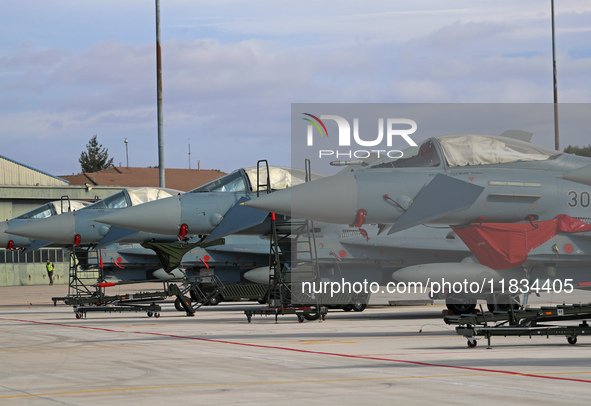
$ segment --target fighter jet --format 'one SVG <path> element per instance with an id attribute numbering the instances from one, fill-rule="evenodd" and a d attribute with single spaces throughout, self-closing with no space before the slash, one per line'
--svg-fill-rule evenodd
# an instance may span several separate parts
<path id="1" fill-rule="evenodd" d="M 564 243 L 564 233 L 572 233 L 571 239 L 585 239 L 590 228 L 588 213 L 591 180 L 591 159 L 565 154 L 511 138 L 480 135 L 447 135 L 426 140 L 414 151 L 407 151 L 402 158 L 384 160 L 364 168 L 353 168 L 332 176 L 246 202 L 246 206 L 314 220 L 350 224 L 359 227 L 372 222 L 392 234 L 419 224 L 450 225 L 476 256 L 478 260 L 461 266 L 459 272 L 463 276 L 470 274 L 482 275 L 483 270 L 496 272 L 517 269 L 524 275 L 522 267 L 543 266 L 550 272 L 556 263 L 543 257 L 561 251 L 561 265 L 574 251 L 574 246 L 587 244 Z M 395 278 L 405 280 L 423 280 L 433 275 L 452 274 L 453 268 L 433 264 L 410 268 L 394 273 Z M 543 255 L 534 249 L 547 249 Z"/>
<path id="2" fill-rule="evenodd" d="M 267 213 L 238 205 L 268 191 L 282 189 L 305 181 L 305 173 L 301 170 L 270 166 L 269 171 L 263 166 L 259 172 L 256 168 L 240 169 L 184 194 L 130 208 L 94 218 L 99 222 L 123 228 L 168 235 L 178 235 L 180 239 L 196 235 L 208 235 L 206 241 L 212 241 L 223 236 L 246 232 L 255 235 L 269 233 L 270 225 Z M 312 175 L 313 180 L 320 175 Z"/>
<path id="3" fill-rule="evenodd" d="M 12 219 L 0 223 L 0 246 L 9 249 L 27 249 L 31 250 L 52 245 L 50 241 L 35 240 L 28 238 L 5 233 L 10 228 L 15 228 L 37 220 L 59 215 L 63 213 L 72 212 L 79 210 L 89 205 L 89 202 L 64 199 L 57 201 L 49 202 Z"/>
<path id="4" fill-rule="evenodd" d="M 334 175 L 251 200 L 243 205 L 295 217 L 335 223 L 361 225 L 368 223 L 379 224 L 384 229 L 389 226 L 389 234 L 420 224 L 461 225 L 483 222 L 516 222 L 526 220 L 549 220 L 562 213 L 577 217 L 588 217 L 588 208 L 591 203 L 589 188 L 591 184 L 591 159 L 562 153 L 516 139 L 489 135 L 464 134 L 443 136 L 427 139 L 417 149 L 405 151 L 402 158 L 379 161 L 365 168 L 352 168 Z"/>
<path id="5" fill-rule="evenodd" d="M 104 224 L 95 222 L 93 219 L 105 214 L 120 211 L 124 208 L 143 204 L 143 203 L 177 195 L 184 192 L 171 189 L 144 187 L 123 190 L 79 210 L 45 218 L 38 218 L 25 224 L 11 224 L 5 232 L 10 234 L 41 241 L 48 241 L 65 247 L 72 246 L 85 246 L 94 245 L 103 246 L 120 241 L 131 242 L 143 242 L 156 239 L 160 241 L 175 241 L 175 237 L 167 236 L 162 236 L 114 227 L 110 227 Z"/>

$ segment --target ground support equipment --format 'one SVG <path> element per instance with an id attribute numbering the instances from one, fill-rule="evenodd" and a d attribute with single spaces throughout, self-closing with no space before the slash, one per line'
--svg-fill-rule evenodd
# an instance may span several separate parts
<path id="1" fill-rule="evenodd" d="M 250 323 L 253 315 L 275 316 L 275 323 L 278 323 L 278 315 L 293 314 L 297 316 L 299 322 L 301 323 L 305 320 L 317 320 L 321 318 L 324 321 L 329 308 L 322 306 L 318 307 L 314 306 L 277 306 L 275 307 L 267 307 L 260 309 L 245 310 L 245 314 L 249 323 Z"/>
<path id="2" fill-rule="evenodd" d="M 481 312 L 476 314 L 448 315 L 444 317 L 445 324 L 459 324 L 456 328 L 457 334 L 466 337 L 468 347 L 473 348 L 477 345 L 476 336 L 487 337 L 489 349 L 492 336 L 526 336 L 530 338 L 534 336 L 548 337 L 553 336 L 565 336 L 568 343 L 572 345 L 576 344 L 578 335 L 591 335 L 591 326 L 587 324 L 587 319 L 591 319 L 591 303 L 585 304 L 562 305 L 549 307 L 531 308 L 521 310 L 497 311 L 490 313 Z M 583 320 L 579 325 L 557 325 L 545 323 L 557 321 L 561 322 L 571 320 Z"/>
<path id="3" fill-rule="evenodd" d="M 218 304 L 225 287 L 221 280 L 216 275 L 205 277 L 199 277 L 194 280 L 190 281 L 185 280 L 184 284 L 180 287 L 175 284 L 169 284 L 167 291 L 169 296 L 176 296 L 175 303 L 175 308 L 180 311 L 185 311 L 188 316 L 194 316 L 196 310 L 204 305 L 213 304 Z"/>
<path id="4" fill-rule="evenodd" d="M 154 303 L 141 305 L 139 304 L 130 304 L 120 303 L 117 305 L 109 305 L 87 306 L 74 306 L 74 311 L 77 319 L 86 318 L 86 312 L 106 312 L 111 313 L 116 312 L 120 313 L 125 312 L 146 312 L 148 317 L 154 316 L 156 318 L 160 317 L 161 306 Z"/>
<path id="5" fill-rule="evenodd" d="M 310 298 L 302 298 L 292 289 L 291 272 L 291 264 L 298 251 L 302 251 L 301 246 L 298 250 L 298 243 L 306 246 L 305 250 L 308 255 L 313 266 L 314 275 L 317 275 L 317 256 L 315 252 L 315 245 L 314 228 L 310 221 L 306 221 L 299 223 L 285 222 L 277 223 L 275 213 L 270 213 L 271 221 L 271 227 L 269 259 L 269 281 L 267 294 L 265 298 L 268 306 L 261 309 L 244 311 L 248 321 L 251 322 L 252 316 L 256 314 L 263 315 L 274 315 L 276 323 L 279 315 L 293 314 L 297 315 L 298 321 L 326 319 L 327 308 L 319 304 L 316 299 L 314 304 L 309 304 Z M 271 183 L 269 167 L 267 160 L 258 160 L 257 165 L 257 182 L 256 186 L 257 198 L 262 192 L 271 193 Z M 311 174 L 308 162 L 306 166 L 306 181 L 311 180 Z M 292 245 L 291 235 L 295 235 L 295 241 Z M 267 173 L 264 179 L 261 173 Z M 264 165 L 265 172 L 261 171 Z M 302 235 L 302 241 L 298 241 Z"/>
<path id="6" fill-rule="evenodd" d="M 87 295 L 79 295 L 62 298 L 67 305 L 72 305 L 76 318 L 85 318 L 87 312 L 146 312 L 149 317 L 160 317 L 161 306 L 156 304 L 156 302 L 165 300 L 169 295 L 165 282 L 165 289 L 161 291 L 142 292 L 120 295 L 107 295 L 104 288 L 119 285 L 115 283 L 108 283 L 104 282 L 95 284 L 96 288 L 95 294 Z M 120 285 L 127 283 L 118 283 Z M 55 304 L 56 298 L 53 298 Z"/>

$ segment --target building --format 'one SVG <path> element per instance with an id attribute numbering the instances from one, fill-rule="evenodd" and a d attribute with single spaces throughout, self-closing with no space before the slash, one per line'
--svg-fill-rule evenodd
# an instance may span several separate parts
<path id="1" fill-rule="evenodd" d="M 60 176 L 71 185 L 112 186 L 137 187 L 144 187 L 148 186 L 159 187 L 159 168 L 113 167 L 94 173 L 83 173 L 75 175 Z M 225 175 L 226 173 L 216 170 L 174 169 L 165 169 L 165 187 L 185 191 L 189 191 Z"/>

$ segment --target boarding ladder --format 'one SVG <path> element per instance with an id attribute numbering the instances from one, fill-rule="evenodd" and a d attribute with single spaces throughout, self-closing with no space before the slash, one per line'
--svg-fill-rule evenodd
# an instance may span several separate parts
<path id="1" fill-rule="evenodd" d="M 328 310 L 317 303 L 310 305 L 311 297 L 304 298 L 301 294 L 292 289 L 294 275 L 292 271 L 292 264 L 301 259 L 312 265 L 312 275 L 307 277 L 316 279 L 318 275 L 318 264 L 316 252 L 316 247 L 313 223 L 309 220 L 293 222 L 278 221 L 275 214 L 271 212 L 271 224 L 269 262 L 269 284 L 267 296 L 269 307 L 256 311 L 250 310 L 245 312 L 249 322 L 253 314 L 275 315 L 277 322 L 277 315 L 296 314 L 300 323 L 305 319 L 312 320 L 320 318 L 324 319 Z M 268 164 L 266 160 L 257 161 L 257 197 L 264 191 L 270 194 L 271 186 Z M 267 172 L 267 178 L 261 184 L 261 164 L 263 164 Z M 306 165 L 306 181 L 310 180 L 309 160 Z"/>

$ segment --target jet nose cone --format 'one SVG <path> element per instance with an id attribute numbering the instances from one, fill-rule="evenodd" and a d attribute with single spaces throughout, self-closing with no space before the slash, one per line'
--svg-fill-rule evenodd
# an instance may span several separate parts
<path id="1" fill-rule="evenodd" d="M 56 243 L 71 244 L 74 242 L 75 230 L 75 218 L 74 213 L 64 213 L 64 214 L 31 221 L 26 224 L 12 228 L 9 228 L 8 233 L 33 239 L 47 241 Z"/>
<path id="2" fill-rule="evenodd" d="M 175 235 L 179 234 L 181 212 L 180 195 L 168 198 L 154 201 L 123 209 L 118 210 L 112 213 L 96 218 L 95 221 L 120 227 L 135 230 L 158 234 L 171 235 Z"/>
<path id="3" fill-rule="evenodd" d="M 8 229 L 8 221 L 4 221 L 0 223 L 0 248 L 7 248 L 8 244 L 10 240 L 10 235 L 4 232 Z"/>
<path id="4" fill-rule="evenodd" d="M 352 224 L 355 220 L 357 213 L 357 183 L 354 174 L 350 172 L 345 172 L 336 175 L 316 180 L 262 196 L 244 203 L 245 206 L 291 216 L 297 218 L 301 218 L 340 224 Z"/>

